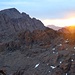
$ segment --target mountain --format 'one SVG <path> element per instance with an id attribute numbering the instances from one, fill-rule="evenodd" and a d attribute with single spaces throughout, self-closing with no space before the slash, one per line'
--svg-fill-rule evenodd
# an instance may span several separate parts
<path id="1" fill-rule="evenodd" d="M 55 30 L 58 30 L 62 28 L 63 27 L 59 27 L 54 25 L 48 25 L 47 27 L 51 28 Z"/>
<path id="2" fill-rule="evenodd" d="M 66 26 L 68 27 L 64 27 L 58 30 L 59 32 L 68 33 L 75 33 L 75 26 Z"/>
<path id="3" fill-rule="evenodd" d="M 0 13 L 0 36 L 3 36 L 3 38 L 8 38 L 4 36 L 7 36 L 12 38 L 13 34 L 14 36 L 16 32 L 18 32 L 28 30 L 32 32 L 34 30 L 44 30 L 45 28 L 44 24 L 39 20 L 35 18 L 32 18 L 27 14 L 23 12 L 21 13 L 15 8 L 11 8 L 9 9 L 1 10 Z M 0 38 L 2 41 L 1 37 Z"/>
<path id="4" fill-rule="evenodd" d="M 60 29 L 59 28 L 58 32 L 65 33 L 70 33 L 69 29 L 68 29 L 65 27 Z"/>
<path id="5" fill-rule="evenodd" d="M 75 30 L 71 26 L 70 32 L 67 33 L 63 33 L 65 32 L 59 30 L 57 31 L 50 28 L 44 26 L 41 21 L 36 19 L 37 18 L 31 18 L 25 13 L 20 13 L 17 9 L 13 8 L 9 9 L 7 9 L 0 11 L 0 75 L 75 75 L 75 37 L 75 33 L 70 33 L 72 29 L 73 31 Z M 64 31 L 66 32 L 65 29 L 64 27 Z"/>
<path id="6" fill-rule="evenodd" d="M 64 39 L 68 39 L 70 44 L 73 45 L 75 44 L 75 26 L 68 26 L 63 28 L 62 28 L 58 30 L 59 33 L 63 35 Z"/>
<path id="7" fill-rule="evenodd" d="M 8 31 L 15 32 L 21 30 L 28 30 L 32 31 L 36 29 L 42 30 L 45 29 L 45 28 L 42 22 L 41 21 L 36 19 L 37 18 L 32 18 L 27 14 L 23 12 L 24 13 L 20 13 L 17 9 L 13 8 L 9 8 L 11 9 L 7 9 L 0 11 L 0 17 L 1 15 L 0 22 L 1 22 L 0 25 L 3 27 L 3 28 L 2 28 L 1 27 L 0 29 L 2 29 L 4 28 L 6 31 L 6 29 L 11 29 Z M 5 25 L 7 26 L 2 26 Z M 8 27 L 6 28 L 5 28 L 4 27 Z M 11 28 L 10 26 L 11 24 Z M 3 21 L 3 22 L 2 23 L 2 21 Z M 4 23 L 4 24 L 3 25 L 3 23 Z"/>

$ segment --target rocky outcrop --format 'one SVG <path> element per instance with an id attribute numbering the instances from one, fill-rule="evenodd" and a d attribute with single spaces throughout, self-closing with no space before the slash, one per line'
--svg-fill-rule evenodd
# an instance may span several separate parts
<path id="1" fill-rule="evenodd" d="M 18 38 L 20 41 L 22 43 L 26 45 L 30 45 L 37 44 L 40 46 L 46 47 L 44 46 L 50 46 L 52 42 L 52 38 L 53 39 L 57 38 L 59 34 L 55 31 L 51 29 L 47 28 L 44 30 L 34 30 L 33 32 L 27 31 L 21 32 L 18 34 Z"/>

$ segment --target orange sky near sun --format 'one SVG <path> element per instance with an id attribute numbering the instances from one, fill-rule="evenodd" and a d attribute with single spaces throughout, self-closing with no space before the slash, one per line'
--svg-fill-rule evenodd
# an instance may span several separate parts
<path id="1" fill-rule="evenodd" d="M 58 19 L 45 19 L 41 21 L 44 23 L 44 25 L 48 26 L 46 25 L 54 25 L 62 27 L 66 26 L 70 26 L 73 25 L 71 26 L 75 25 L 75 13 L 70 13 L 68 14 L 64 17 L 61 19 L 56 18 Z"/>

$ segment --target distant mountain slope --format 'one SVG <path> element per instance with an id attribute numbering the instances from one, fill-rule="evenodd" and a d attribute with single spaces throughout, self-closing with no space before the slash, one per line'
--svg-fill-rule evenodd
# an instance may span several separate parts
<path id="1" fill-rule="evenodd" d="M 59 27 L 54 25 L 48 25 L 47 27 L 51 28 L 55 30 L 58 30 L 62 28 L 63 27 Z"/>
<path id="2" fill-rule="evenodd" d="M 66 26 L 68 27 L 64 27 L 58 30 L 59 32 L 68 33 L 75 33 L 75 26 Z"/>

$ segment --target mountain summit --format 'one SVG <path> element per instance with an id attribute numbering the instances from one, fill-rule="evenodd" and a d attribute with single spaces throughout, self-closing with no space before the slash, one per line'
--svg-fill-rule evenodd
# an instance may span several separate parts
<path id="1" fill-rule="evenodd" d="M 32 18 L 27 14 L 23 12 L 24 13 L 20 13 L 16 8 L 12 8 L 8 9 L 2 10 L 0 12 L 0 35 L 3 36 L 1 35 L 5 36 L 3 37 L 13 35 L 14 33 L 25 30 L 28 30 L 32 32 L 34 30 L 44 30 L 45 28 L 44 24 L 39 20 L 35 19 L 37 18 Z"/>
<path id="2" fill-rule="evenodd" d="M 21 13 L 15 8 L 11 8 L 9 9 L 1 10 L 0 13 L 4 14 L 11 18 L 18 18 L 22 17 Z"/>

